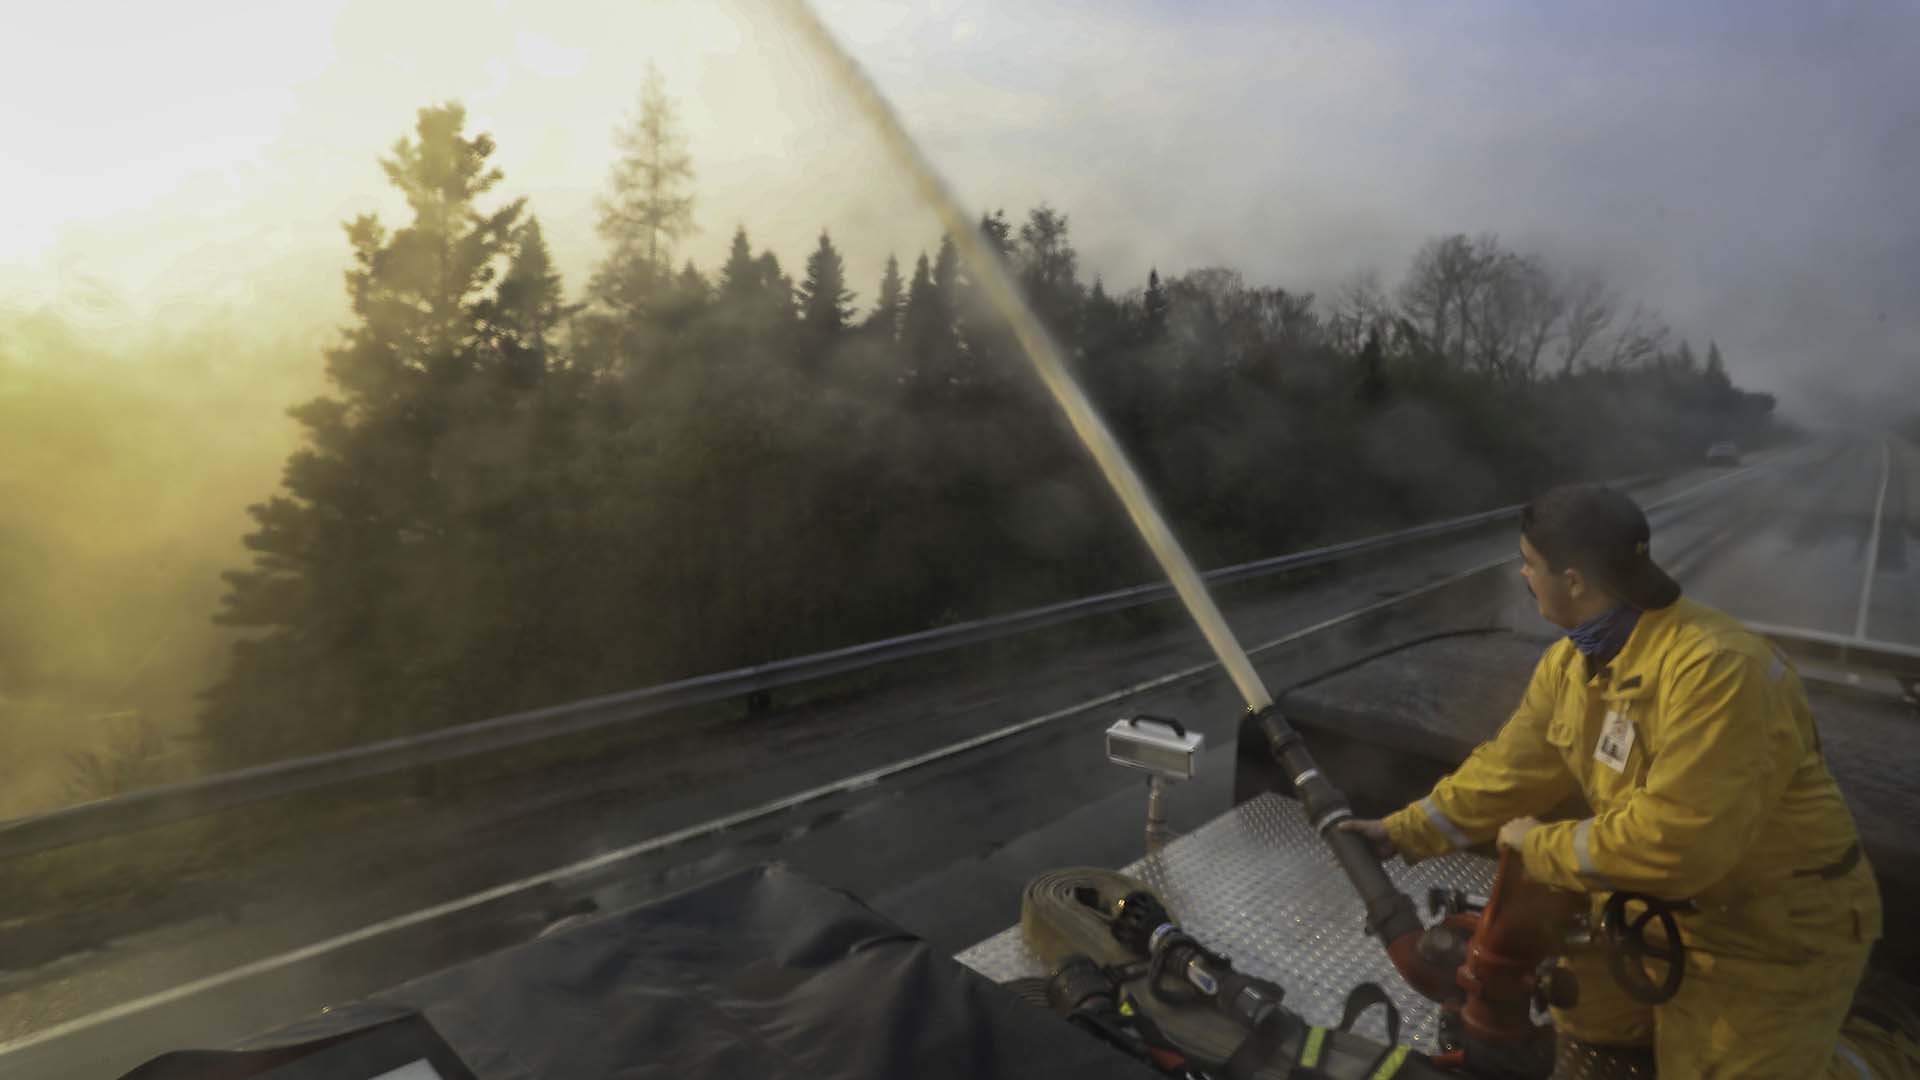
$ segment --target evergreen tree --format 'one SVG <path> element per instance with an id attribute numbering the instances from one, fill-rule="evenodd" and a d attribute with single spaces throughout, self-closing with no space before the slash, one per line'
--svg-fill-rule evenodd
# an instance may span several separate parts
<path id="1" fill-rule="evenodd" d="M 943 363 L 953 348 L 951 322 L 931 274 L 927 257 L 923 252 L 918 259 L 909 286 L 902 318 L 901 342 L 908 368 L 907 383 L 910 401 L 924 404 L 943 393 L 948 375 Z"/>
<path id="2" fill-rule="evenodd" d="M 1089 392 L 1124 442 L 1129 442 L 1134 432 L 1128 429 L 1138 408 L 1135 400 L 1138 366 L 1129 350 L 1128 308 L 1108 295 L 1101 277 L 1096 276 L 1085 305 L 1080 363 L 1083 379 Z"/>
<path id="3" fill-rule="evenodd" d="M 680 273 L 677 283 L 683 294 L 690 299 L 703 302 L 708 298 L 709 288 L 707 281 L 691 260 L 688 260 Z"/>
<path id="4" fill-rule="evenodd" d="M 1077 277 L 1078 256 L 1069 239 L 1068 218 L 1043 204 L 1031 210 L 1028 220 L 1021 226 L 1018 259 L 1019 279 L 1028 299 L 1043 322 L 1065 348 L 1071 350 L 1077 339 L 1082 290 Z"/>
<path id="5" fill-rule="evenodd" d="M 883 340 L 891 342 L 898 340 L 906 301 L 904 287 L 896 257 L 889 253 L 878 291 L 875 304 L 864 325 Z"/>
<path id="6" fill-rule="evenodd" d="M 823 229 L 817 247 L 807 260 L 805 276 L 797 291 L 802 323 L 816 348 L 831 340 L 845 329 L 852 314 L 851 301 L 854 294 L 845 287 L 844 262 Z"/>
<path id="7" fill-rule="evenodd" d="M 933 258 L 933 296 L 937 331 L 930 331 L 923 340 L 928 351 L 917 357 L 935 377 L 944 395 L 974 382 L 963 368 L 967 357 L 975 358 L 960 346 L 960 322 L 962 318 L 962 282 L 960 278 L 960 250 L 954 247 L 953 236 L 941 236 L 941 246 Z"/>
<path id="8" fill-rule="evenodd" d="M 661 314 L 660 321 L 663 329 L 675 335 L 683 332 L 711 300 L 712 288 L 696 266 L 689 259 L 674 279 L 668 302 Z"/>
<path id="9" fill-rule="evenodd" d="M 1120 305 L 1110 297 L 1100 276 L 1097 275 L 1087 297 L 1083 319 L 1082 351 L 1090 357 L 1108 355 L 1119 346 L 1124 323 L 1124 315 Z"/>
<path id="10" fill-rule="evenodd" d="M 712 332 L 738 345 L 750 343 L 756 350 L 781 340 L 792 328 L 795 318 L 793 282 L 781 270 L 777 257 L 770 250 L 754 255 L 744 226 L 736 230 L 726 263 L 722 267 L 717 291 L 719 304 Z M 721 350 L 737 358 L 746 356 L 739 348 L 728 347 Z"/>
<path id="11" fill-rule="evenodd" d="M 961 282 L 959 258 L 951 237 L 943 235 L 932 268 L 932 283 L 937 293 L 942 310 L 950 321 L 959 309 Z"/>
<path id="12" fill-rule="evenodd" d="M 1012 227 L 1003 210 L 997 210 L 987 214 L 983 214 L 979 228 L 982 237 L 989 249 L 1005 260 L 1010 262 L 1015 248 Z"/>
<path id="13" fill-rule="evenodd" d="M 1143 331 L 1147 340 L 1152 341 L 1159 340 L 1165 333 L 1168 300 L 1155 267 L 1149 273 L 1148 283 L 1142 301 Z"/>
<path id="14" fill-rule="evenodd" d="M 514 236 L 515 251 L 508 269 L 501 281 L 496 302 L 483 304 L 482 313 L 495 333 L 495 348 L 503 379 L 516 386 L 531 386 L 546 373 L 551 335 L 576 310 L 566 305 L 560 276 L 555 269 L 537 217 L 531 217 Z"/>
<path id="15" fill-rule="evenodd" d="M 223 755 L 249 761 L 448 721 L 451 698 L 439 692 L 453 677 L 440 644 L 457 640 L 449 546 L 462 510 L 462 494 L 446 481 L 453 469 L 445 448 L 459 438 L 479 373 L 503 339 L 525 350 L 557 324 L 554 292 L 537 231 L 519 229 L 520 201 L 486 213 L 476 204 L 502 177 L 487 164 L 495 145 L 485 133 L 467 139 L 460 105 L 421 109 L 413 138 L 398 141 L 381 167 L 412 208 L 413 222 L 391 234 L 370 214 L 346 226 L 355 261 L 346 278 L 355 322 L 326 360 L 333 393 L 291 410 L 305 430 L 305 444 L 288 459 L 283 492 L 249 509 L 257 527 L 246 539 L 254 565 L 225 575 L 229 588 L 216 622 L 261 633 L 236 645 L 227 677 L 209 693 L 203 723 Z M 505 297 L 492 289 L 498 262 L 517 250 Z"/>
<path id="16" fill-rule="evenodd" d="M 1002 396 L 1022 361 L 1019 344 L 1010 325 L 991 301 L 977 275 L 969 270 L 963 277 L 952 312 L 963 363 L 956 366 L 955 380 L 965 391 L 972 404 L 989 409 Z M 1015 249 L 1012 227 L 1002 209 L 983 215 L 979 225 L 980 237 L 991 254 L 1011 276 Z"/>
<path id="17" fill-rule="evenodd" d="M 457 552 L 440 571 L 443 591 L 463 598 L 443 621 L 438 696 L 448 720 L 472 719 L 521 705 L 542 704 L 574 691 L 579 624 L 557 599 L 578 593 L 578 530 L 565 524 L 570 510 L 579 505 L 578 492 L 561 481 L 564 463 L 578 452 L 588 384 L 567 361 L 557 331 L 578 308 L 564 303 L 564 290 L 535 217 L 515 233 L 515 246 L 495 296 L 478 304 L 481 315 L 495 330 L 499 378 L 465 396 L 462 414 L 440 449 L 436 471 L 450 503 L 449 539 Z"/>
<path id="18" fill-rule="evenodd" d="M 670 273 L 673 246 L 692 229 L 691 164 L 672 104 L 658 70 L 649 63 L 639 105 L 614 138 L 621 155 L 611 174 L 608 194 L 599 200 L 598 231 L 610 250 L 589 288 L 596 298 L 617 313 L 643 312 L 650 297 L 664 284 Z"/>
<path id="19" fill-rule="evenodd" d="M 1721 388 L 1731 388 L 1731 382 L 1727 372 L 1722 354 L 1715 342 L 1710 340 L 1705 370 L 1705 378 L 1709 384 Z"/>
<path id="20" fill-rule="evenodd" d="M 782 270 L 777 256 L 769 249 L 763 252 L 756 261 L 756 266 L 761 293 L 770 315 L 779 323 L 791 322 L 796 315 L 794 282 Z"/>
<path id="21" fill-rule="evenodd" d="M 1360 351 L 1358 359 L 1361 370 L 1358 397 L 1363 404 L 1376 405 L 1384 401 L 1389 393 L 1385 368 L 1384 351 L 1377 332 L 1370 331 Z"/>
<path id="22" fill-rule="evenodd" d="M 1087 294 L 1087 306 L 1081 322 L 1081 352 L 1087 361 L 1087 367 L 1111 367 L 1122 361 L 1119 355 L 1127 343 L 1127 310 L 1106 292 L 1106 283 L 1095 274 L 1091 289 Z"/>
<path id="23" fill-rule="evenodd" d="M 760 285 L 760 273 L 752 252 L 745 228 L 741 225 L 737 227 L 729 249 L 729 255 L 720 272 L 719 290 L 723 297 L 732 300 L 740 300 L 751 297 L 758 292 Z"/>
<path id="24" fill-rule="evenodd" d="M 1754 395 L 1735 389 L 1726 370 L 1724 359 L 1716 343 L 1710 341 L 1705 368 L 1701 376 L 1709 408 L 1720 414 L 1723 434 L 1738 435 L 1737 426 L 1742 418 L 1738 414 L 1744 410 L 1748 413 L 1745 419 L 1750 423 L 1761 421 L 1771 412 L 1772 400 L 1764 395 Z"/>

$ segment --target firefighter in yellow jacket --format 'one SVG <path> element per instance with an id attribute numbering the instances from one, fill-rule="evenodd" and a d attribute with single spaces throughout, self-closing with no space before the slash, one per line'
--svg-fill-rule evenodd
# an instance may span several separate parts
<path id="1" fill-rule="evenodd" d="M 1632 500 L 1606 487 L 1578 486 L 1551 490 L 1526 508 L 1522 524 L 1523 573 L 1543 616 L 1569 632 L 1542 656 L 1519 708 L 1500 732 L 1422 799 L 1381 821 L 1349 822 L 1382 849 L 1415 860 L 1491 840 L 1519 851 L 1530 877 L 1555 886 L 1603 895 L 1622 889 L 1682 903 L 1679 925 L 1689 951 L 1684 983 L 1672 1001 L 1649 1008 L 1625 995 L 1596 956 L 1574 956 L 1581 1001 L 1553 1015 L 1564 1047 L 1650 1047 L 1660 1078 L 1872 1076 L 1839 1033 L 1882 921 L 1878 890 L 1850 813 L 1826 765 L 1799 677 L 1769 643 L 1727 615 L 1681 597 L 1679 586 L 1651 561 L 1647 520 Z M 1544 824 L 1537 819 L 1576 793 L 1584 798 L 1589 816 Z"/>

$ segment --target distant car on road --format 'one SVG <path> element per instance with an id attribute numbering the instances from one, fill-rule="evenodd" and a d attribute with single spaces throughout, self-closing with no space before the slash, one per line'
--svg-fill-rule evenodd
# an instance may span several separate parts
<path id="1" fill-rule="evenodd" d="M 1740 455 L 1738 446 L 1731 442 L 1719 442 L 1711 445 L 1708 449 L 1706 455 L 1706 460 L 1709 465 L 1736 466 L 1740 464 Z"/>

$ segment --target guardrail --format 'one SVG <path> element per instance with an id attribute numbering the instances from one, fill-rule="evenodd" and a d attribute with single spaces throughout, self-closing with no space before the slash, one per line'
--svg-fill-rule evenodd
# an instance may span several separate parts
<path id="1" fill-rule="evenodd" d="M 1909 701 L 1920 707 L 1920 648 L 1887 641 L 1811 629 L 1750 622 L 1748 627 L 1768 637 L 1790 656 L 1819 663 L 1837 665 L 1852 673 L 1885 676 L 1898 684 Z"/>
<path id="2" fill-rule="evenodd" d="M 673 710 L 730 699 L 966 646 L 1172 599 L 1176 594 L 1168 583 L 1154 583 L 789 659 L 479 721 L 167 785 L 0 822 L 0 859 L 13 858 L 185 820 L 238 806 L 576 734 Z M 1201 576 L 1211 585 L 1229 584 L 1324 565 L 1407 544 L 1448 537 L 1519 516 L 1520 503 L 1398 531 L 1213 570 Z M 1697 492 L 1749 471 L 1730 472 L 1648 507 L 1649 511 L 1677 503 Z M 1647 475 L 1617 482 L 1627 487 L 1656 479 Z"/>

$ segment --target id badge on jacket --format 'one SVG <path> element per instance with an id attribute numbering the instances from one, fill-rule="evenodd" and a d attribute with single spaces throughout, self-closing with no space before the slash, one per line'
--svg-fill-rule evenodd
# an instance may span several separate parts
<path id="1" fill-rule="evenodd" d="M 1607 714 L 1595 746 L 1594 759 L 1617 773 L 1624 773 L 1637 731 L 1624 710 L 1610 710 Z"/>

